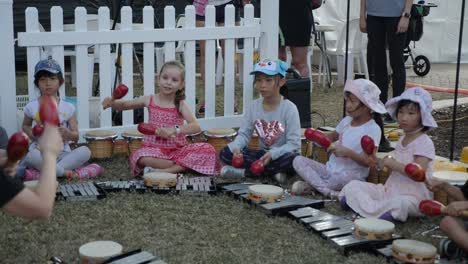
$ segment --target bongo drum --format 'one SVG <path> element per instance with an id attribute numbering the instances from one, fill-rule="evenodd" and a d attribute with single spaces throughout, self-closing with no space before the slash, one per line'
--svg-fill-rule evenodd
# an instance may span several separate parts
<path id="1" fill-rule="evenodd" d="M 114 149 L 113 154 L 116 155 L 121 154 L 127 156 L 128 154 L 128 145 L 126 140 L 120 139 L 118 139 L 114 141 Z"/>
<path id="2" fill-rule="evenodd" d="M 79 248 L 79 252 L 81 263 L 92 264 L 97 264 L 102 263 L 114 256 L 118 255 L 122 253 L 123 247 L 119 244 L 115 242 L 111 241 L 93 241 L 95 242 L 90 242 L 83 245 Z"/>
<path id="3" fill-rule="evenodd" d="M 248 147 L 250 149 L 254 150 L 258 150 L 259 148 L 259 140 L 257 132 L 254 129 L 254 131 L 249 142 Z"/>
<path id="4" fill-rule="evenodd" d="M 324 164 L 328 161 L 328 154 L 327 150 L 316 143 L 314 142 L 312 142 L 311 147 L 312 159 Z"/>
<path id="5" fill-rule="evenodd" d="M 435 171 L 433 174 L 433 178 L 440 181 L 444 181 L 447 182 L 452 185 L 458 186 L 462 186 L 468 179 L 468 173 L 466 172 L 454 171 Z M 441 190 L 439 191 L 434 192 L 434 200 L 438 201 L 443 204 L 447 206 L 450 201 L 450 200 L 446 192 Z"/>
<path id="6" fill-rule="evenodd" d="M 248 192 L 249 190 L 248 197 L 249 199 L 257 203 L 272 203 L 277 201 L 280 200 L 283 195 L 283 188 L 277 186 L 271 185 L 259 184 L 255 184 L 257 185 L 252 185 L 248 187 Z"/>
<path id="7" fill-rule="evenodd" d="M 301 128 L 301 155 L 306 157 L 310 157 L 312 154 L 312 142 L 311 142 L 305 138 L 304 133 L 306 129 L 307 128 Z"/>
<path id="8" fill-rule="evenodd" d="M 231 129 L 227 129 L 213 128 L 214 129 L 209 129 L 205 131 L 204 132 L 204 136 L 207 138 L 207 142 L 213 146 L 218 154 L 219 154 L 222 149 L 229 143 L 234 140 L 234 139 L 237 134 L 236 130 Z"/>
<path id="9" fill-rule="evenodd" d="M 84 137 L 88 141 L 88 146 L 91 151 L 91 158 L 101 159 L 102 158 L 108 158 L 112 157 L 113 153 L 113 149 L 114 145 L 113 142 L 117 137 L 116 133 L 112 131 L 100 130 L 96 130 L 94 131 L 90 131 L 86 133 Z"/>
<path id="10" fill-rule="evenodd" d="M 140 148 L 142 144 L 143 134 L 139 132 L 136 128 L 132 129 L 126 130 L 122 133 L 122 137 L 127 140 L 128 148 L 128 152 L 130 155 L 136 150 Z"/>
<path id="11" fill-rule="evenodd" d="M 177 183 L 177 174 L 162 172 L 152 172 L 144 174 L 143 178 L 144 180 L 144 184 L 148 187 L 169 188 L 175 187 Z"/>
<path id="12" fill-rule="evenodd" d="M 394 258 L 399 260 L 405 263 L 424 264 L 431 264 L 435 262 L 435 258 L 437 254 L 437 249 L 433 245 L 419 241 L 415 240 L 405 239 L 398 239 L 393 241 L 392 246 L 392 254 Z"/>
<path id="13" fill-rule="evenodd" d="M 377 168 L 372 168 L 369 170 L 369 174 L 367 179 L 367 183 L 368 182 L 376 184 L 385 184 L 385 183 L 389 176 L 389 170 L 385 167 L 380 170 L 375 169 Z M 394 153 L 392 152 L 389 153 L 385 152 L 377 152 L 376 155 L 377 158 L 382 159 L 386 156 L 388 155 L 392 155 Z"/>
<path id="14" fill-rule="evenodd" d="M 372 218 L 362 218 L 354 221 L 354 235 L 361 238 L 365 238 L 369 240 L 386 240 L 391 239 L 395 229 L 395 225 L 392 222 L 384 220 Z"/>
<path id="15" fill-rule="evenodd" d="M 205 137 L 204 139 L 203 133 L 201 130 L 200 132 L 192 134 L 188 134 L 187 133 L 186 138 L 189 143 L 195 143 L 206 142 Z"/>

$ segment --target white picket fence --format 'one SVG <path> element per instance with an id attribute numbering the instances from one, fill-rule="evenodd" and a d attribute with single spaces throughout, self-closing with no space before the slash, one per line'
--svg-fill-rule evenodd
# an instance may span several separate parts
<path id="1" fill-rule="evenodd" d="M 82 7 L 75 8 L 75 22 L 73 31 L 64 31 L 62 7 L 51 7 L 51 32 L 41 31 L 37 9 L 29 6 L 25 11 L 26 19 L 26 32 L 18 33 L 18 45 L 27 48 L 28 82 L 29 99 L 37 97 L 33 82 L 34 66 L 39 59 L 49 56 L 44 50 L 48 50 L 54 59 L 64 66 L 64 46 L 74 46 L 76 61 L 76 77 L 78 120 L 80 133 L 85 133 L 90 130 L 89 100 L 91 95 L 88 87 L 91 79 L 88 69 L 88 49 L 91 45 L 99 54 L 99 76 L 101 100 L 110 95 L 114 77 L 112 73 L 115 55 L 111 54 L 111 44 L 122 45 L 122 82 L 129 87 L 129 92 L 124 99 L 132 99 L 134 92 L 133 46 L 137 43 L 143 43 L 143 89 L 145 95 L 154 93 L 155 81 L 155 42 L 164 42 L 164 61 L 175 59 L 175 45 L 177 41 L 184 41 L 184 60 L 186 68 L 186 90 L 187 102 L 195 112 L 196 58 L 196 40 L 206 40 L 205 89 L 205 113 L 205 117 L 198 120 L 204 129 L 216 127 L 222 128 L 239 126 L 243 115 L 234 115 L 235 83 L 235 39 L 244 39 L 243 66 L 243 114 L 253 98 L 253 80 L 251 74 L 254 51 L 254 39 L 260 39 L 260 58 L 277 58 L 278 28 L 278 0 L 263 0 L 260 22 L 254 20 L 253 5 L 244 6 L 243 25 L 236 27 L 234 19 L 234 7 L 229 4 L 226 8 L 225 26 L 221 27 L 215 26 L 215 7 L 207 6 L 205 27 L 195 27 L 195 10 L 193 6 L 187 6 L 185 10 L 185 27 L 176 29 L 175 9 L 171 6 L 164 7 L 164 29 L 154 28 L 154 10 L 150 5 L 143 8 L 143 25 L 136 27 L 132 22 L 132 9 L 124 6 L 121 10 L 121 23 L 118 29 L 110 30 L 111 22 L 108 7 L 101 7 L 98 11 L 98 31 L 87 31 L 87 11 Z M 15 101 L 16 95 L 12 6 L 12 0 L 0 0 L 0 53 L 1 67 L 0 83 L 7 88 L 0 95 L 0 122 L 10 134 L 16 127 L 16 117 L 12 114 L 16 109 Z M 123 126 L 112 126 L 111 111 L 107 110 L 100 113 L 100 129 L 112 130 L 119 133 L 133 125 L 133 111 L 124 111 L 123 116 Z M 215 83 L 216 41 L 225 39 L 224 62 L 224 87 L 217 88 Z M 215 97 L 219 89 L 224 89 L 224 113 L 221 117 L 215 115 L 216 104 Z M 63 86 L 60 95 L 65 96 Z"/>

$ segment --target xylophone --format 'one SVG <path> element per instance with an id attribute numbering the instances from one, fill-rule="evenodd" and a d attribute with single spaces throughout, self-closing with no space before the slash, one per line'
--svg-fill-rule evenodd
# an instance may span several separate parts
<path id="1" fill-rule="evenodd" d="M 238 183 L 236 184 L 231 184 L 223 186 L 222 189 L 225 193 L 233 197 L 249 204 L 259 209 L 265 213 L 269 215 L 277 215 L 279 216 L 287 214 L 289 211 L 304 207 L 324 208 L 324 201 L 320 200 L 311 199 L 299 196 L 293 196 L 289 194 L 284 194 L 281 199 L 273 203 L 255 202 L 249 199 L 249 186 L 254 185 L 250 183 Z"/>
<path id="2" fill-rule="evenodd" d="M 144 264 L 142 263 L 149 264 L 165 264 L 167 263 L 152 254 L 146 251 L 143 251 L 140 249 L 136 250 L 134 250 L 111 258 L 102 264 Z"/>
<path id="3" fill-rule="evenodd" d="M 358 237 L 353 234 L 354 228 L 354 222 L 351 220 L 344 217 L 337 216 L 309 207 L 303 207 L 289 212 L 290 217 L 303 224 L 310 230 L 320 235 L 324 239 L 331 242 L 334 247 L 343 254 L 348 256 L 350 252 L 369 251 L 374 252 L 378 248 L 382 248 L 392 243 L 393 240 L 401 238 L 401 236 L 394 234 L 392 238 L 388 240 L 370 240 L 366 238 L 362 238 Z"/>
<path id="4" fill-rule="evenodd" d="M 164 194 L 172 192 L 179 193 L 199 194 L 204 193 L 211 194 L 215 194 L 219 191 L 212 177 L 180 177 L 177 179 L 177 183 L 175 187 L 159 187 L 155 185 L 150 187 L 145 186 L 144 180 L 113 181 L 109 181 L 99 182 L 95 184 L 100 187 L 104 190 L 110 192 L 126 191 L 133 192 L 143 193 L 148 192 L 152 192 L 160 194 Z"/>
<path id="5" fill-rule="evenodd" d="M 56 195 L 56 200 L 77 201 L 86 201 L 102 199 L 106 197 L 106 194 L 103 189 L 91 182 L 80 182 L 82 183 L 67 184 L 59 185 Z"/>

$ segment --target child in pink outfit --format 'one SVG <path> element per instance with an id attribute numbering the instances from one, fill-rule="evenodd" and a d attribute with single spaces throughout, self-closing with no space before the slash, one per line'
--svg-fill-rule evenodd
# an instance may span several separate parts
<path id="1" fill-rule="evenodd" d="M 363 136 L 368 135 L 373 139 L 377 149 L 381 136 L 381 130 L 377 124 L 373 119 L 373 112 L 381 114 L 386 112 L 384 105 L 380 102 L 379 97 L 380 91 L 376 85 L 369 80 L 361 79 L 346 82 L 344 93 L 347 116 L 341 120 L 336 129 L 336 131 L 328 135 L 332 142 L 338 141 L 327 150 L 332 153 L 329 160 L 326 165 L 302 156 L 296 157 L 293 162 L 294 168 L 299 176 L 303 178 L 305 182 L 301 181 L 295 182 L 292 187 L 292 192 L 298 194 L 304 193 L 313 188 L 325 195 L 336 196 L 343 186 L 352 180 L 364 180 L 368 176 L 369 166 L 375 165 L 375 152 L 370 155 L 366 154 L 363 150 L 360 143 Z"/>
<path id="2" fill-rule="evenodd" d="M 149 118 L 148 122 L 157 127 L 152 135 L 144 135 L 142 143 L 142 147 L 135 151 L 130 157 L 130 164 L 133 174 L 136 176 L 147 167 L 154 171 L 177 173 L 190 169 L 202 174 L 213 176 L 219 174 L 220 164 L 216 152 L 212 145 L 205 143 L 198 143 L 188 144 L 186 137 L 187 134 L 192 134 L 199 133 L 201 129 L 196 119 L 185 100 L 185 68 L 180 62 L 174 61 L 169 61 L 164 64 L 161 70 L 158 78 L 159 90 L 157 94 L 144 96 L 130 100 L 115 100 L 110 97 L 105 98 L 102 104 L 104 109 L 111 107 L 117 110 L 126 110 L 144 107 L 148 107 Z"/>
<path id="3" fill-rule="evenodd" d="M 393 221 L 393 220 L 406 221 L 409 216 L 417 216 L 421 215 L 418 208 L 420 201 L 427 199 L 432 199 L 432 194 L 427 188 L 424 182 L 417 182 L 408 177 L 404 171 L 406 164 L 413 162 L 417 163 L 426 171 L 426 178 L 431 179 L 433 168 L 433 161 L 435 157 L 435 150 L 432 140 L 426 135 L 425 131 L 438 126 L 431 115 L 432 107 L 432 99 L 429 93 L 422 88 L 416 87 L 405 90 L 403 94 L 388 101 L 386 105 L 389 114 L 398 121 L 405 134 L 398 142 L 393 156 L 387 156 L 379 161 L 379 168 L 387 167 L 391 172 L 389 177 L 385 184 L 375 184 L 357 181 L 353 181 L 346 185 L 339 195 L 342 205 L 346 204 L 354 211 L 365 217 L 373 217 Z"/>

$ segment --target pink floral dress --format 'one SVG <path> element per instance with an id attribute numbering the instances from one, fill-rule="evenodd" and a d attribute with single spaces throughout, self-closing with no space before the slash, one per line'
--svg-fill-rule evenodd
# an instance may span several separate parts
<path id="1" fill-rule="evenodd" d="M 137 161 L 143 157 L 152 157 L 161 159 L 172 160 L 177 164 L 184 167 L 195 171 L 202 174 L 211 175 L 216 175 L 219 173 L 220 165 L 215 149 L 208 143 L 198 143 L 188 144 L 184 134 L 179 134 L 172 138 L 167 139 L 154 135 L 145 135 L 142 142 L 142 147 L 134 152 L 130 157 L 130 165 L 134 175 L 138 175 L 143 168 L 137 166 Z M 153 100 L 153 96 L 151 96 L 150 103 L 148 107 L 149 115 L 149 123 L 155 124 L 159 127 L 173 127 L 176 125 L 183 125 L 183 118 L 176 108 L 166 108 L 156 105 Z"/>

